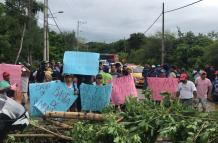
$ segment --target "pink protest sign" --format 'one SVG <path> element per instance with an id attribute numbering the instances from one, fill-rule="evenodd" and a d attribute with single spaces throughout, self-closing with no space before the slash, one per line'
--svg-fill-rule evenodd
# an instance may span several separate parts
<path id="1" fill-rule="evenodd" d="M 3 72 L 8 72 L 10 75 L 10 81 L 11 85 L 17 84 L 18 90 L 22 89 L 21 88 L 21 73 L 22 75 L 21 69 L 21 65 L 4 64 L 3 64 L 0 64 L 0 81 L 3 80 Z"/>
<path id="2" fill-rule="evenodd" d="M 129 96 L 133 96 L 137 97 L 137 92 L 134 81 L 133 77 L 130 75 L 128 76 L 126 76 L 118 78 L 113 79 L 112 82 L 113 87 L 112 88 L 112 93 L 111 100 L 112 98 L 112 103 L 116 105 L 124 104 L 125 100 L 126 97 Z"/>
<path id="3" fill-rule="evenodd" d="M 152 92 L 153 99 L 157 101 L 160 101 L 164 98 L 159 94 L 162 92 L 166 92 L 164 91 L 171 93 L 173 95 L 177 94 L 176 93 L 176 91 L 178 84 L 178 79 L 176 78 L 161 78 L 151 77 L 147 79 L 149 89 L 150 88 Z"/>

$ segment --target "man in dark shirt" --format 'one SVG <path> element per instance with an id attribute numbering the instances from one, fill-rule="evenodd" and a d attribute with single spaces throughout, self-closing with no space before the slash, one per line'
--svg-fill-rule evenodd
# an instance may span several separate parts
<path id="1" fill-rule="evenodd" d="M 147 77 L 149 77 L 150 69 L 150 65 L 146 64 L 145 63 L 144 68 L 142 74 L 142 75 L 144 78 L 144 89 L 147 89 Z"/>

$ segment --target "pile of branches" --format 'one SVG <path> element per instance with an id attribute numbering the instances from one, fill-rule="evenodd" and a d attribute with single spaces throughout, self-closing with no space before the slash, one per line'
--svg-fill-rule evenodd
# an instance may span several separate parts
<path id="1" fill-rule="evenodd" d="M 163 94 L 164 98 L 163 102 L 159 103 L 154 101 L 149 97 L 151 96 L 150 92 L 146 91 L 145 94 L 146 99 L 138 101 L 138 99 L 130 97 L 126 99 L 126 103 L 124 108 L 122 112 L 115 112 L 114 107 L 111 105 L 103 111 L 104 120 L 98 121 L 82 120 L 84 121 L 68 121 L 69 128 L 62 131 L 60 129 L 56 129 L 56 132 L 59 131 L 58 135 L 63 137 L 72 138 L 69 140 L 62 138 L 60 138 L 66 142 L 79 143 L 148 143 L 154 143 L 161 139 L 164 140 L 170 140 L 170 142 L 198 143 L 214 143 L 218 142 L 218 113 L 216 112 L 204 113 L 191 108 L 185 107 L 176 100 L 172 100 L 169 93 Z M 46 142 L 55 142 L 55 140 L 50 140 Z M 36 123 L 34 128 L 36 128 Z M 53 139 L 58 139 L 57 137 Z M 47 129 L 49 126 L 46 126 Z"/>

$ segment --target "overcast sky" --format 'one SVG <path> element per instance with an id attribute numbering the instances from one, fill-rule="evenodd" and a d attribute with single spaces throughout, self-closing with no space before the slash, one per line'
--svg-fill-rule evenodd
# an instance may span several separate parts
<path id="1" fill-rule="evenodd" d="M 59 26 L 62 31 L 76 31 L 77 25 L 78 20 L 86 22 L 86 24 L 80 24 L 80 36 L 84 38 L 88 41 L 110 42 L 125 38 L 128 38 L 131 33 L 140 32 L 144 32 L 151 24 L 157 16 L 161 13 L 162 9 L 162 2 L 164 1 L 158 0 L 49 0 L 49 6 L 52 12 L 63 11 L 65 12 L 61 14 L 55 14 L 56 19 Z M 203 1 L 191 6 L 171 13 L 165 14 L 165 29 L 172 32 L 176 32 L 178 26 L 183 31 L 188 31 L 190 30 L 196 33 L 205 33 L 209 32 L 213 30 L 218 32 L 218 0 L 203 0 Z M 170 10 L 193 2 L 197 0 L 165 0 L 165 10 Z M 148 33 L 145 35 L 150 35 L 156 32 L 161 30 L 161 17 Z M 41 26 L 43 22 L 42 15 L 39 15 L 39 23 Z M 57 28 L 53 26 L 49 26 L 54 30 L 57 30 Z M 50 20 L 49 23 L 54 24 L 52 20 Z"/>

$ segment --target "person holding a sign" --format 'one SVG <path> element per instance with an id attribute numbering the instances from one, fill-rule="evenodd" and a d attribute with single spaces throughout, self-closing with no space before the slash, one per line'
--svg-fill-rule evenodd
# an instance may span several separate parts
<path id="1" fill-rule="evenodd" d="M 197 90 L 194 83 L 193 82 L 188 80 L 188 78 L 187 74 L 181 74 L 180 79 L 180 83 L 178 84 L 176 96 L 179 97 L 180 101 L 185 105 L 191 107 L 192 107 L 193 102 L 193 98 L 196 98 L 197 96 Z"/>
<path id="2" fill-rule="evenodd" d="M 79 95 L 79 93 L 78 89 L 77 84 L 76 85 L 73 81 L 74 79 L 73 75 L 67 74 L 65 74 L 64 77 L 64 81 L 66 84 L 67 88 L 72 89 L 72 90 L 74 94 L 75 95 Z M 77 102 L 80 102 L 80 100 L 79 98 L 78 100 L 79 96 L 76 101 L 70 108 L 71 111 L 76 110 L 77 104 L 80 104 Z"/>
<path id="3" fill-rule="evenodd" d="M 1 92 L 5 92 L 3 93 L 5 94 L 9 97 L 14 99 L 15 93 L 17 86 L 17 84 L 11 85 L 10 82 L 10 74 L 8 72 L 4 72 L 3 75 L 3 81 L 0 82 L 0 88 Z"/>
<path id="4" fill-rule="evenodd" d="M 10 86 L 10 74 L 8 72 L 4 72 L 3 75 L 3 79 L 0 83 L 0 88 L 5 88 Z"/>
<path id="5" fill-rule="evenodd" d="M 64 82 L 65 82 L 67 87 L 73 90 L 74 94 L 74 95 L 78 95 L 78 89 L 77 85 L 73 83 L 73 78 L 74 80 L 73 75 L 65 74 L 64 77 Z"/>

